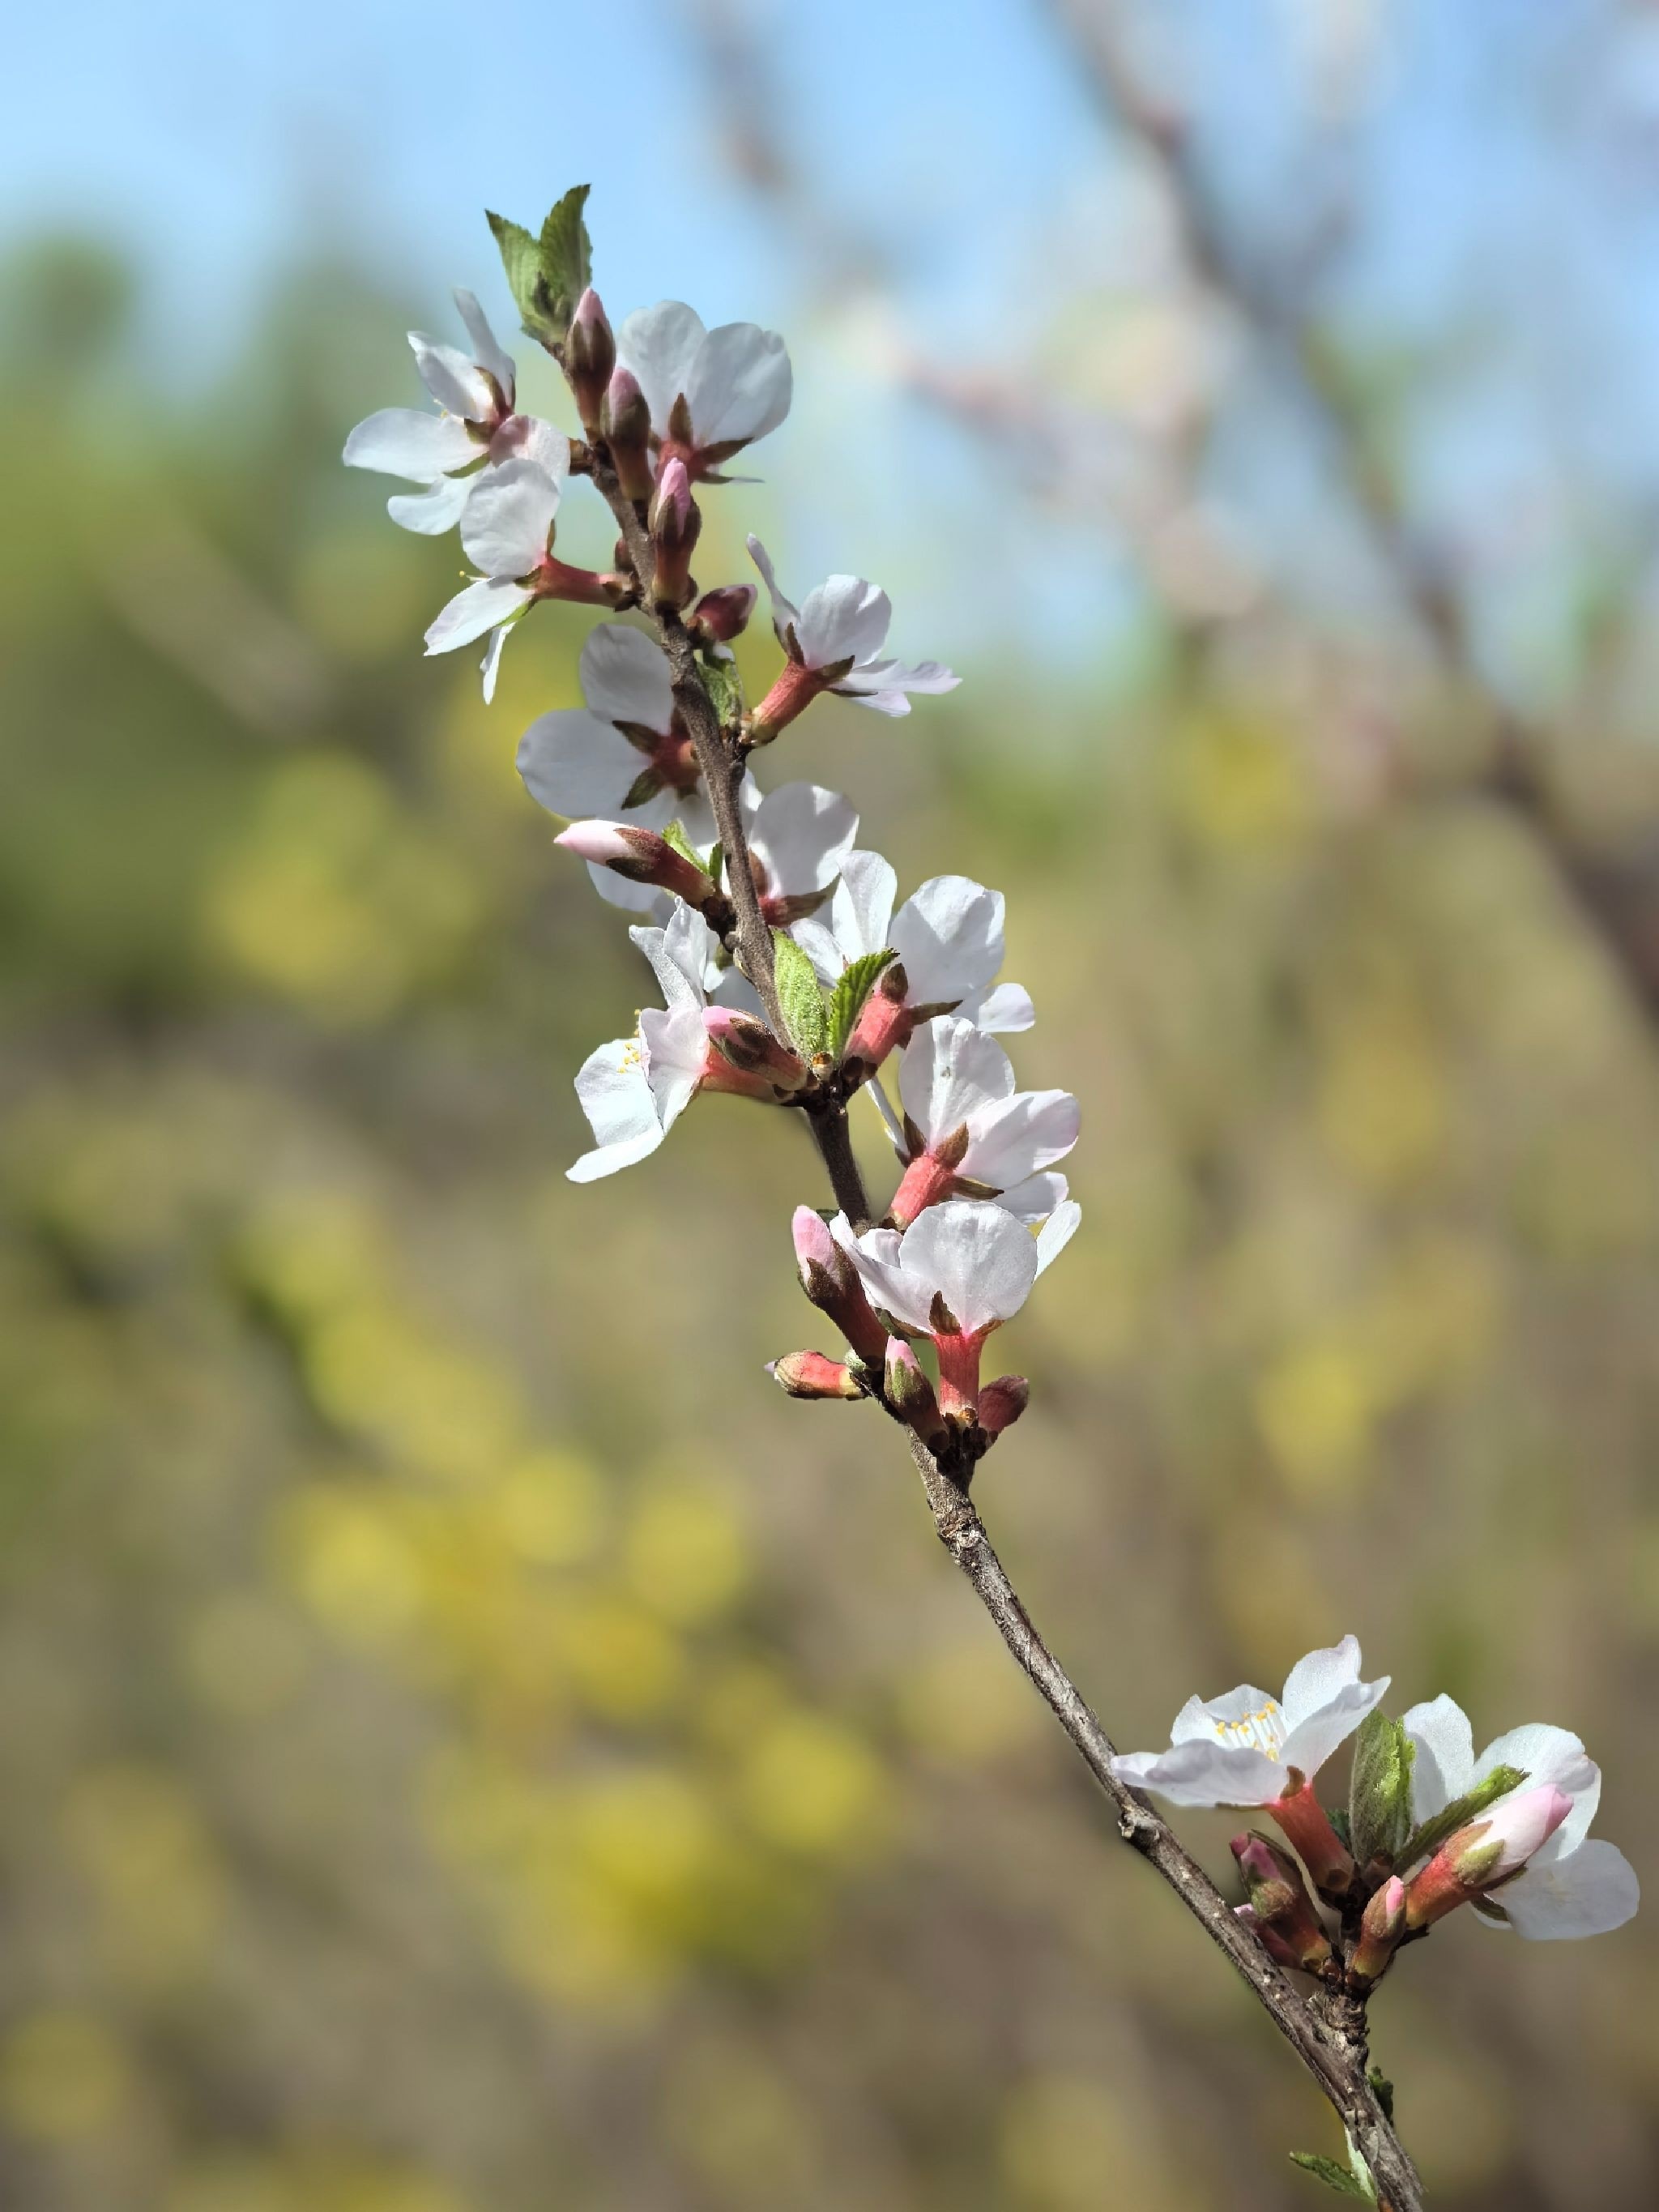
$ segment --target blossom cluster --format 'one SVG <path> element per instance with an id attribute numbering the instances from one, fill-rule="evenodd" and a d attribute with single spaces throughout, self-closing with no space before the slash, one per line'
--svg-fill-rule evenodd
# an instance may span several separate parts
<path id="1" fill-rule="evenodd" d="M 1528 1723 L 1499 1735 L 1476 1757 L 1470 1719 L 1444 1694 L 1391 1719 L 1381 1711 L 1390 1680 L 1361 1680 L 1359 1645 L 1352 1635 L 1297 1662 L 1277 1698 L 1248 1684 L 1208 1701 L 1193 1696 L 1176 1717 L 1167 1751 L 1116 1757 L 1118 1778 L 1181 1806 L 1261 1808 L 1294 1848 L 1294 1858 L 1265 1836 L 1247 1831 L 1231 1844 L 1250 1897 L 1238 1910 L 1275 1960 L 1364 1990 L 1382 1977 L 1397 1948 L 1465 1903 L 1485 1922 L 1537 1941 L 1608 1933 L 1632 1917 L 1640 1899 L 1636 1874 L 1615 1845 L 1587 1834 L 1599 1802 L 1602 1777 L 1577 1735 L 1546 1723 Z M 1339 1748 L 1357 1734 L 1346 1807 L 1328 1813 L 1314 1790 L 1316 1778 Z"/>
<path id="2" fill-rule="evenodd" d="M 429 653 L 484 641 L 483 691 L 490 698 L 505 637 L 545 599 L 602 609 L 579 659 L 582 706 L 541 714 L 518 741 L 518 772 L 606 906 L 623 911 L 660 999 L 582 1062 L 574 1085 L 593 1140 L 568 1172 L 586 1184 L 646 1160 L 696 1098 L 715 1093 L 800 1117 L 817 1141 L 839 1206 L 797 1208 L 791 1231 L 802 1290 L 838 1332 L 838 1348 L 787 1353 L 770 1371 L 793 1397 L 874 1401 L 961 1487 L 1029 1399 L 1023 1376 L 981 1376 L 987 1340 L 1017 1314 L 1079 1225 L 1062 1167 L 1079 1139 L 1079 1103 L 1064 1090 L 1022 1090 L 1003 1042 L 1036 1020 L 1028 992 L 1005 980 L 1002 894 L 958 873 L 934 875 L 905 896 L 846 796 L 806 779 L 760 783 L 755 763 L 827 693 L 892 719 L 959 681 L 948 667 L 890 657 L 888 595 L 861 576 L 836 574 L 793 601 L 757 538 L 746 542 L 757 576 L 700 586 L 691 573 L 705 498 L 732 460 L 787 419 L 793 376 L 783 340 L 751 323 L 707 329 L 690 306 L 666 301 L 611 325 L 592 285 L 580 190 L 555 207 L 539 236 L 490 217 L 525 328 L 560 364 L 581 428 L 576 437 L 518 409 L 516 368 L 471 293 L 456 294 L 468 349 L 411 333 L 416 371 L 437 410 L 384 410 L 351 432 L 344 459 L 417 486 L 389 500 L 393 521 L 428 535 L 457 529 L 474 572 L 427 630 Z M 1285 1840 L 1248 1831 L 1232 1846 L 1249 1894 L 1240 1911 L 1276 1960 L 1363 1994 L 1405 1945 L 1461 1905 L 1529 1938 L 1588 1935 L 1618 1927 L 1637 1907 L 1635 1875 L 1613 1845 L 1587 1838 L 1601 1778 L 1576 1735 L 1539 1724 L 1510 1731 L 1476 1758 L 1468 1720 L 1444 1697 L 1389 1720 L 1352 1638 L 1298 1662 L 1278 1698 L 1249 1686 L 1182 1708 L 1166 1752 L 1115 1759 L 1119 1781 L 1181 1805 L 1260 1807 Z M 605 499 L 620 532 L 611 570 L 575 568 L 554 551 L 562 500 L 584 476 Z M 847 1115 L 861 1095 L 881 1117 L 898 1164 L 884 1211 L 868 1207 L 847 1135 Z M 732 655 L 764 586 L 781 663 L 751 706 Z M 1313 1784 L 1334 1752 L 1357 1735 L 1347 1808 L 1326 1811 Z"/>

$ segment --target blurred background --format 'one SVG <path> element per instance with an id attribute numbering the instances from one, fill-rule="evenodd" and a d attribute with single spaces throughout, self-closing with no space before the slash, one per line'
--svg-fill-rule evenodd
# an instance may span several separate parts
<path id="1" fill-rule="evenodd" d="M 890 586 L 897 652 L 951 659 L 968 680 L 899 726 L 827 703 L 765 765 L 847 788 L 906 887 L 953 868 L 1009 894 L 1008 969 L 1039 1000 L 1020 1076 L 1081 1093 L 1083 1236 L 1003 1343 L 1036 1398 L 982 1479 L 991 1530 L 1051 1641 L 1126 1747 L 1162 1742 L 1175 1709 L 1353 1630 L 1404 1705 L 1450 1690 L 1487 1738 L 1529 1717 L 1577 1728 L 1607 1770 L 1600 1823 L 1659 1894 L 1652 1713 L 1659 1672 L 1659 764 L 1653 724 L 1659 544 L 1659 9 L 1629 0 L 966 1 L 954 11 L 706 0 L 611 9 L 91 4 L 13 25 L 0 157 L 4 805 L 0 810 L 0 2202 L 28 2212 L 1256 2212 L 1318 2201 L 1287 2149 L 1338 2150 L 1330 2116 L 1168 1895 L 1115 1841 L 1081 1771 L 939 1550 L 903 1455 L 873 1414 L 784 1401 L 762 1363 L 821 1334 L 793 1285 L 787 1212 L 823 1197 L 800 1133 L 715 1100 L 624 1179 L 577 1190 L 574 1069 L 644 995 L 645 970 L 512 771 L 523 724 L 575 696 L 580 615 L 538 610 L 483 708 L 471 654 L 420 658 L 459 551 L 398 533 L 338 448 L 360 416 L 420 398 L 403 330 L 455 334 L 452 283 L 513 325 L 483 209 L 526 220 L 587 179 L 598 283 L 614 317 L 665 295 L 788 333 L 799 396 L 752 488 L 710 496 L 700 575 L 735 579 L 758 526 L 794 588 L 848 567 Z M 1545 2212 L 1650 2203 L 1659 2171 L 1659 1942 L 1653 1910 L 1616 1937 L 1534 1948 L 1454 1921 L 1407 1960 L 1375 2007 L 1376 2047 L 1437 2205 Z M 561 551 L 602 552 L 597 503 L 576 495 Z M 1182 1821 L 1212 1869 L 1231 1875 L 1221 1814 Z M 520 346 L 525 394 L 568 422 L 550 367 Z"/>

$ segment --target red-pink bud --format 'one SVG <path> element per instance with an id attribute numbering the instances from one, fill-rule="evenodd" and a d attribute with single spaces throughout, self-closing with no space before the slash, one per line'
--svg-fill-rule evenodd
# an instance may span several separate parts
<path id="1" fill-rule="evenodd" d="M 655 832 L 635 825 L 589 819 L 574 823 L 554 840 L 558 846 L 593 864 L 605 867 L 628 880 L 654 885 L 667 890 L 699 909 L 717 894 L 710 878 Z"/>
<path id="2" fill-rule="evenodd" d="M 1301 1962 L 1296 1952 L 1272 1924 L 1262 1921 L 1252 1905 L 1247 1903 L 1233 1908 L 1236 1916 L 1255 1936 L 1269 1955 L 1282 1967 L 1300 1971 Z"/>
<path id="3" fill-rule="evenodd" d="M 832 1320 L 861 1361 L 878 1372 L 884 1362 L 887 1333 L 870 1307 L 856 1270 L 821 1217 L 808 1206 L 797 1207 L 792 1223 L 793 1243 L 803 1290 L 810 1301 Z"/>
<path id="4" fill-rule="evenodd" d="M 887 1401 L 931 1449 L 941 1449 L 948 1438 L 933 1387 L 908 1341 L 893 1336 L 886 1342 L 884 1378 Z"/>
<path id="5" fill-rule="evenodd" d="M 663 463 L 647 515 L 655 559 L 652 592 L 654 605 L 677 607 L 683 605 L 693 589 L 689 564 L 702 527 L 702 515 L 692 495 L 690 475 L 684 462 L 676 457 Z"/>
<path id="6" fill-rule="evenodd" d="M 1407 1923 L 1412 1930 L 1429 1925 L 1462 1904 L 1497 1887 L 1521 1870 L 1571 1810 L 1571 1800 L 1555 1786 L 1548 1784 L 1501 1798 L 1491 1810 L 1450 1836 L 1410 1883 L 1407 1894 Z"/>
<path id="7" fill-rule="evenodd" d="M 617 361 L 614 337 L 596 291 L 590 287 L 582 293 L 565 340 L 564 367 L 584 428 L 592 437 L 599 432 L 605 397 Z"/>
<path id="8" fill-rule="evenodd" d="M 1266 1807 L 1299 1856 L 1322 1896 L 1335 1901 L 1347 1897 L 1355 1877 L 1355 1867 L 1351 1854 L 1337 1835 L 1316 1796 L 1299 1770 L 1291 1766 L 1282 1796 Z"/>
<path id="9" fill-rule="evenodd" d="M 729 642 L 741 634 L 748 623 L 757 596 L 757 587 L 746 585 L 720 586 L 704 593 L 698 601 L 686 625 L 701 645 Z"/>
<path id="10" fill-rule="evenodd" d="M 864 1385 L 848 1366 L 813 1350 L 801 1350 L 769 1363 L 768 1370 L 788 1395 L 798 1398 L 854 1400 L 868 1395 Z"/>
<path id="11" fill-rule="evenodd" d="M 1382 1978 L 1407 1927 L 1407 1893 L 1405 1883 L 1397 1876 L 1389 1878 L 1369 1901 L 1362 1918 L 1360 1937 L 1349 1963 L 1351 1973 L 1358 1979 L 1371 1983 Z"/>
<path id="12" fill-rule="evenodd" d="M 1011 1426 L 1025 1410 L 1030 1396 L 1030 1384 L 1025 1377 L 1010 1375 L 997 1378 L 981 1389 L 978 1402 L 978 1425 L 992 1438 Z"/>
<path id="13" fill-rule="evenodd" d="M 1319 1968 L 1331 1958 L 1330 1942 L 1306 1890 L 1300 1869 L 1291 1857 L 1262 1835 L 1248 1832 L 1233 1838 L 1230 1846 L 1249 1888 L 1250 1903 L 1261 1923 L 1271 1926 L 1293 1954 L 1296 1965 L 1311 1972 Z"/>
<path id="14" fill-rule="evenodd" d="M 620 364 L 610 378 L 601 411 L 601 430 L 624 495 L 635 501 L 650 499 L 653 489 L 650 449 L 651 422 L 649 406 L 634 374 Z"/>
<path id="15" fill-rule="evenodd" d="M 791 1093 L 800 1089 L 809 1078 L 809 1070 L 797 1056 L 778 1041 L 763 1021 L 750 1014 L 721 1006 L 706 1007 L 702 1018 L 704 1029 L 722 1056 L 744 1074 L 763 1078 L 781 1091 Z"/>

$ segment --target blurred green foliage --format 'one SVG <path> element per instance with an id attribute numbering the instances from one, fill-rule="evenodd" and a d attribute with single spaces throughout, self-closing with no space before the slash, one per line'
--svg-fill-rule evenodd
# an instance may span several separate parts
<path id="1" fill-rule="evenodd" d="M 568 1076 L 641 994 L 643 969 L 511 769 L 529 714 L 574 698 L 581 617 L 538 610 L 485 711 L 470 662 L 422 662 L 418 635 L 450 586 L 455 549 L 398 534 L 337 456 L 345 427 L 388 395 L 401 318 L 349 270 L 296 279 L 222 391 L 186 398 L 124 374 L 121 272 L 60 243 L 9 270 L 0 433 L 12 517 L 0 607 L 9 803 L 1 811 L 0 1906 L 0 2199 L 31 2212 L 1071 2212 L 1118 2201 L 1154 2212 L 1306 2202 L 1285 2148 L 1318 2137 L 1322 2108 L 1170 1902 L 1127 1857 L 935 1546 L 890 1434 L 858 1409 L 786 1405 L 761 1363 L 815 1333 L 789 1268 L 787 1209 L 819 1194 L 797 1129 L 709 1101 L 647 1167 L 592 1191 L 562 1180 L 582 1139 Z M 1659 1522 L 1648 1477 L 1659 1404 L 1659 1059 L 1617 984 L 1512 825 L 1474 806 L 1353 797 L 1327 708 L 1268 669 L 1180 672 L 1129 710 L 1005 671 L 894 729 L 827 705 L 775 769 L 843 784 L 904 880 L 960 867 L 1009 892 L 1010 965 L 1040 1005 L 1021 1073 L 1083 1094 L 1085 1232 L 1007 1346 L 1037 1383 L 1033 1413 L 987 1471 L 987 1515 L 1052 1638 L 1125 1743 L 1160 1741 L 1175 1707 L 1353 1627 L 1404 1703 L 1449 1689 L 1489 1735 L 1530 1717 L 1578 1727 L 1608 1770 L 1601 1824 L 1653 1881 L 1650 1691 L 1659 1638 Z M 1376 2008 L 1406 2136 L 1446 2206 L 1635 2204 L 1652 2176 L 1659 2083 L 1650 1923 L 1620 1939 L 1541 1951 L 1454 1924 L 1406 1961 Z M 717 512 L 700 568 L 737 572 L 738 507 Z M 1225 1816 L 1190 1827 L 1224 1866 Z"/>

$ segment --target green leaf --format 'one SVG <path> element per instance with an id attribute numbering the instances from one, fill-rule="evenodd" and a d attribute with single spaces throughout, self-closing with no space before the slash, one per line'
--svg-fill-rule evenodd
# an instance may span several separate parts
<path id="1" fill-rule="evenodd" d="M 790 1039 L 796 1050 L 809 1061 L 828 1050 L 829 1021 L 826 1000 L 810 958 L 799 945 L 781 930 L 773 933 L 777 994 Z"/>
<path id="2" fill-rule="evenodd" d="M 1404 1868 L 1432 1853 L 1453 1833 L 1475 1819 L 1498 1799 L 1521 1786 L 1528 1778 L 1526 1771 L 1510 1765 L 1498 1767 L 1471 1791 L 1418 1827 L 1399 1856 L 1396 1864 Z"/>
<path id="3" fill-rule="evenodd" d="M 1350 1848 L 1356 1861 L 1362 1869 L 1376 1857 L 1395 1861 L 1412 1832 L 1412 1769 L 1416 1749 L 1402 1723 L 1377 1709 L 1368 1715 L 1358 1732 L 1352 1765 L 1349 1807 Z"/>
<path id="4" fill-rule="evenodd" d="M 1368 2073 L 1368 2081 L 1387 2120 L 1392 2126 L 1395 2114 L 1395 2085 L 1378 2068 L 1371 2067 Z"/>
<path id="5" fill-rule="evenodd" d="M 1346 1848 L 1352 1849 L 1348 1814 L 1345 1808 L 1333 1807 L 1329 1811 L 1328 1816 L 1333 1828 Z"/>
<path id="6" fill-rule="evenodd" d="M 583 211 L 592 187 L 583 185 L 570 188 L 547 214 L 539 236 L 540 272 L 550 313 L 558 327 L 559 338 L 564 337 L 580 297 L 591 282 L 592 260 L 591 244 Z"/>
<path id="7" fill-rule="evenodd" d="M 1375 2199 L 1370 2191 L 1347 2168 L 1323 2154 L 1293 2151 L 1289 2154 L 1293 2164 L 1311 2174 L 1336 2193 L 1350 2197 L 1374 2203 Z"/>
<path id="8" fill-rule="evenodd" d="M 507 280 L 526 333 L 539 343 L 556 343 L 563 337 L 563 326 L 556 328 L 542 281 L 541 250 L 538 240 L 525 228 L 489 210 L 486 216 L 498 246 Z"/>
<path id="9" fill-rule="evenodd" d="M 707 865 L 707 872 L 712 882 L 718 887 L 720 883 L 724 861 L 723 844 L 718 841 L 712 847 Z"/>
<path id="10" fill-rule="evenodd" d="M 721 728 L 734 728 L 742 717 L 744 703 L 742 684 L 733 661 L 708 658 L 699 664 L 699 674 Z"/>
<path id="11" fill-rule="evenodd" d="M 897 956 L 893 950 L 888 949 L 862 956 L 849 963 L 837 981 L 830 998 L 828 1017 L 830 1053 L 838 1062 L 843 1055 L 860 1012 L 879 977 Z"/>
<path id="12" fill-rule="evenodd" d="M 708 874 L 710 870 L 691 844 L 680 822 L 676 818 L 668 823 L 660 832 L 665 842 L 678 854 L 703 873 Z"/>

